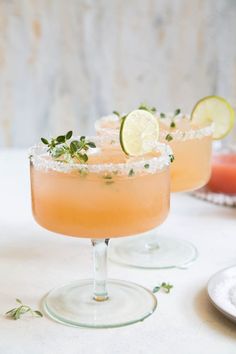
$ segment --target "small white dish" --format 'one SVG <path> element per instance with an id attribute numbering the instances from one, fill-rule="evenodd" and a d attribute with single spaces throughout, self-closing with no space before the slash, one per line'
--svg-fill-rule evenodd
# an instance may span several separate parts
<path id="1" fill-rule="evenodd" d="M 233 266 L 222 270 L 213 275 L 210 279 L 207 286 L 208 295 L 211 302 L 218 310 L 231 320 L 236 323 L 236 266 Z"/>

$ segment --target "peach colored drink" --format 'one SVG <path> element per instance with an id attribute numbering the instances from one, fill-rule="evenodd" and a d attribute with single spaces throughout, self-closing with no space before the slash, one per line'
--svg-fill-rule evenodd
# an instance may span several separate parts
<path id="1" fill-rule="evenodd" d="M 168 133 L 174 138 L 169 143 L 173 151 L 175 159 L 171 166 L 171 192 L 186 191 L 190 191 L 201 187 L 207 183 L 210 177 L 211 171 L 211 161 L 212 139 L 211 134 L 204 134 L 204 132 L 197 134 L 205 128 L 194 127 L 184 120 L 178 123 L 176 129 L 171 128 L 167 129 L 161 124 L 161 131 L 164 142 Z"/>
<path id="2" fill-rule="evenodd" d="M 162 142 L 170 145 L 173 151 L 175 159 L 170 168 L 171 174 L 171 192 L 188 191 L 200 188 L 208 182 L 211 172 L 211 160 L 212 140 L 211 127 L 199 127 L 192 125 L 190 120 L 187 118 L 176 119 L 176 128 L 171 128 L 170 124 L 174 116 L 170 114 L 168 117 L 163 119 L 159 118 L 160 124 L 160 139 Z M 111 115 L 102 118 L 96 122 L 95 126 L 96 130 L 99 135 L 106 135 L 118 140 L 120 122 L 117 116 Z M 169 141 L 165 139 L 168 133 L 174 138 Z"/>
<path id="3" fill-rule="evenodd" d="M 162 223 L 167 215 L 169 207 L 169 197 L 168 168 L 166 167 L 151 174 L 144 167 L 137 173 L 131 172 L 124 174 L 114 172 L 95 171 L 95 172 L 83 170 L 81 172 L 77 169 L 62 172 L 51 169 L 41 169 L 31 164 L 32 206 L 35 219 L 41 226 L 55 232 L 72 236 L 95 238 L 114 237 L 130 235 L 143 232 L 153 228 Z M 88 168 L 97 164 L 109 163 L 114 164 L 125 163 L 127 159 L 121 151 L 114 149 L 107 149 L 90 156 Z"/>
<path id="4" fill-rule="evenodd" d="M 209 127 L 201 128 L 192 125 L 188 119 L 184 118 L 177 123 L 175 129 L 168 127 L 164 124 L 160 125 L 162 141 L 166 141 L 167 134 L 171 135 L 173 139 L 168 142 L 173 151 L 175 159 L 171 167 L 171 191 L 175 192 L 182 191 L 190 191 L 201 187 L 206 184 L 210 177 L 211 167 L 212 134 L 208 132 Z"/>

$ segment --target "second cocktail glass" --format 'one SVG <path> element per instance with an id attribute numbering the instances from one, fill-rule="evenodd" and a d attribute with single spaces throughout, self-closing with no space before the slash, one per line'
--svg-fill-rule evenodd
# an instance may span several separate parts
<path id="1" fill-rule="evenodd" d="M 159 114 L 158 118 L 160 122 L 160 140 L 164 142 L 168 142 L 173 151 L 175 159 L 171 167 L 171 192 L 180 192 L 191 191 L 201 187 L 206 184 L 210 176 L 211 170 L 212 129 L 212 125 L 204 126 L 198 126 L 191 124 L 189 117 L 184 117 L 180 114 L 175 129 L 170 127 L 170 123 L 175 116 L 170 114 L 169 119 L 162 120 Z M 114 241 L 110 250 L 110 258 L 119 263 L 141 268 L 170 268 L 174 267 L 185 268 L 189 266 L 197 257 L 197 250 L 189 241 L 171 237 L 162 237 L 153 231 L 140 236 Z M 116 142 L 119 137 L 119 119 L 116 115 L 107 116 L 96 122 L 95 127 L 98 134 L 102 136 L 108 136 Z"/>

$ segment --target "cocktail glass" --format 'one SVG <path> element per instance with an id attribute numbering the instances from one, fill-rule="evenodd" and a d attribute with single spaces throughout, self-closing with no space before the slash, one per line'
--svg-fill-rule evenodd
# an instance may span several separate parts
<path id="1" fill-rule="evenodd" d="M 69 236 L 90 238 L 92 241 L 94 265 L 94 280 L 81 280 L 52 290 L 46 297 L 44 303 L 44 310 L 54 319 L 67 325 L 98 328 L 115 327 L 131 324 L 145 319 L 155 310 L 157 303 L 154 295 L 147 289 L 134 283 L 120 280 L 107 279 L 107 250 L 109 238 L 113 238 L 141 233 L 153 228 L 162 223 L 168 214 L 169 206 L 169 176 L 170 148 L 164 144 L 158 144 L 154 152 L 143 157 L 127 159 L 123 152 L 114 147 L 104 138 L 88 138 L 96 143 L 97 148 L 92 150 L 87 164 L 58 162 L 50 158 L 45 148 L 41 146 L 31 148 L 30 166 L 31 174 L 32 208 L 34 217 L 38 224 L 51 231 Z"/>
<path id="2" fill-rule="evenodd" d="M 171 192 L 179 192 L 192 191 L 205 185 L 210 177 L 211 167 L 212 134 L 213 130 L 211 125 L 200 127 L 192 125 L 188 117 L 179 117 L 177 125 L 174 129 L 169 126 L 175 116 L 170 114 L 168 119 L 163 120 L 158 116 L 160 123 L 160 141 L 167 142 L 171 147 L 173 151 L 175 159 L 170 168 L 171 174 Z M 194 245 L 185 240 L 169 237 L 159 236 L 154 230 L 141 236 L 129 238 L 112 242 L 110 249 L 109 257 L 116 262 L 140 268 L 174 268 L 172 267 L 184 268 L 188 267 L 197 257 L 197 251 Z M 95 123 L 95 127 L 97 134 L 102 136 L 106 135 L 115 141 L 119 138 L 119 129 L 120 123 L 118 117 L 114 115 L 104 117 Z"/>

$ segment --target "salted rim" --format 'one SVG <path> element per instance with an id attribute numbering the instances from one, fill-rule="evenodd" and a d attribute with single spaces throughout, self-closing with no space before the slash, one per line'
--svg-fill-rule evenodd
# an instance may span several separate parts
<path id="1" fill-rule="evenodd" d="M 172 132 L 171 130 L 165 130 L 161 128 L 160 131 L 159 135 L 161 140 L 165 140 L 166 137 L 169 133 L 173 138 L 173 140 L 178 140 L 182 141 L 196 139 L 202 139 L 203 137 L 210 136 L 213 134 L 214 129 L 214 125 L 213 123 L 209 125 L 198 129 L 193 129 L 186 131 L 182 131 L 179 129 L 176 130 Z"/>
<path id="2" fill-rule="evenodd" d="M 180 130 L 182 129 L 177 129 L 173 131 L 166 125 L 168 129 L 166 129 L 162 127 L 160 129 L 160 138 L 164 140 L 165 140 L 167 134 L 170 134 L 173 138 L 175 140 L 180 140 L 182 141 L 194 139 L 200 139 L 204 137 L 212 135 L 214 130 L 214 125 L 215 124 L 211 123 L 209 125 L 195 129 L 191 129 L 186 131 Z M 166 118 L 164 118 L 164 119 L 160 117 L 160 112 L 157 112 L 157 117 L 165 126 L 165 121 L 168 120 L 168 123 L 173 119 L 177 120 L 177 122 L 184 118 L 186 118 L 190 121 L 191 121 L 190 116 L 189 114 L 183 114 L 181 113 L 176 116 L 172 112 L 170 113 L 166 113 Z"/>
<path id="3" fill-rule="evenodd" d="M 115 140 L 118 136 L 119 138 L 119 130 L 120 126 L 116 128 L 103 128 L 102 125 L 103 123 L 110 122 L 119 123 L 120 120 L 117 115 L 112 114 L 110 115 L 106 115 L 95 121 L 94 125 L 96 133 L 103 135 L 109 135 L 109 136 L 114 138 Z"/>
<path id="4" fill-rule="evenodd" d="M 84 171 L 89 172 L 97 173 L 104 172 L 114 172 L 115 174 L 122 175 L 126 174 L 129 175 L 130 171 L 133 170 L 134 174 L 139 172 L 154 173 L 165 168 L 169 166 L 171 162 L 171 155 L 173 154 L 171 148 L 167 145 L 163 143 L 156 143 L 152 151 L 160 152 L 160 156 L 156 157 L 146 158 L 140 159 L 137 161 L 132 161 L 135 159 L 130 157 L 130 161 L 123 163 L 108 163 L 92 164 L 70 163 L 65 163 L 60 161 L 56 161 L 52 159 L 45 159 L 46 156 L 48 156 L 47 148 L 41 144 L 33 146 L 29 149 L 30 161 L 32 162 L 36 169 L 45 170 L 52 170 L 66 173 L 75 170 L 82 172 Z M 97 137 L 86 137 L 91 141 L 95 142 L 96 146 L 97 145 L 102 142 L 106 142 L 111 139 L 95 136 Z M 91 149 L 91 154 L 93 154 L 95 149 Z M 74 139 L 75 137 L 71 138 Z"/>
<path id="5" fill-rule="evenodd" d="M 168 127 L 163 129 L 163 126 L 160 128 L 159 135 L 160 140 L 165 140 L 167 134 L 170 134 L 174 140 L 180 140 L 182 141 L 194 139 L 200 139 L 204 137 L 212 135 L 214 130 L 214 123 L 209 124 L 209 125 L 195 129 L 191 129 L 187 131 L 182 131 L 181 129 L 177 129 L 172 132 Z M 103 128 L 101 125 L 106 122 L 116 122 L 120 119 L 114 115 L 107 115 L 95 121 L 95 129 L 98 134 L 105 135 L 109 135 L 109 137 L 115 140 L 119 137 L 119 129 L 109 128 Z M 174 119 L 174 113 L 166 113 L 167 118 L 160 118 L 160 112 L 156 112 L 156 116 L 165 126 L 164 119 Z M 181 119 L 185 117 L 190 120 L 190 115 L 186 114 L 181 114 L 181 113 L 177 116 L 177 119 Z"/>

